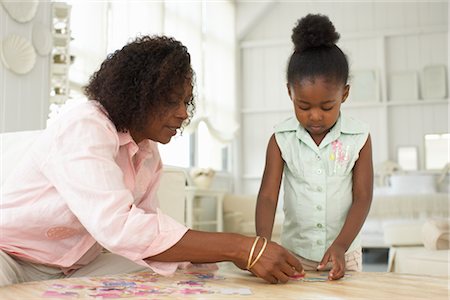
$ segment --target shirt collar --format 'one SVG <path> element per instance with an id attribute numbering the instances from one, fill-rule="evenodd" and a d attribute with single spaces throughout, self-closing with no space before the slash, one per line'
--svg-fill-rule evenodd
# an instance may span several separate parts
<path id="1" fill-rule="evenodd" d="M 305 128 L 301 126 L 296 117 L 292 117 L 276 126 L 274 131 L 278 132 L 295 131 L 296 133 L 296 137 L 303 142 L 313 149 L 320 149 L 326 147 L 330 143 L 340 137 L 341 133 L 348 134 L 360 134 L 365 132 L 365 127 L 363 126 L 357 121 L 351 118 L 345 117 L 341 111 L 338 119 L 335 124 L 330 130 L 327 134 L 324 139 L 319 146 L 317 146 Z"/>
<path id="2" fill-rule="evenodd" d="M 121 147 L 130 144 L 130 149 L 133 153 L 133 155 L 139 151 L 141 151 L 145 152 L 149 154 L 153 153 L 151 143 L 152 143 L 149 139 L 145 139 L 142 141 L 137 145 L 131 136 L 128 130 L 125 132 L 120 132 L 118 133 L 119 139 L 119 146 Z"/>
<path id="3" fill-rule="evenodd" d="M 364 133 L 367 129 L 365 125 L 358 121 L 352 118 L 344 116 L 341 111 L 338 119 L 333 127 L 332 127 L 319 146 L 320 150 L 325 147 L 332 142 L 336 140 L 343 134 L 353 135 L 354 134 L 360 134 Z"/>

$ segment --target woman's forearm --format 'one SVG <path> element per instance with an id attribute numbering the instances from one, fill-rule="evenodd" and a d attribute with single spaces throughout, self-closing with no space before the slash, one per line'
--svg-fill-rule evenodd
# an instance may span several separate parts
<path id="1" fill-rule="evenodd" d="M 271 283 L 286 282 L 297 272 L 303 272 L 303 268 L 299 260 L 288 251 L 276 243 L 268 241 L 262 238 L 249 237 L 237 234 L 229 233 L 213 233 L 188 230 L 178 243 L 162 253 L 148 258 L 148 260 L 166 262 L 174 262 L 189 261 L 195 263 L 209 263 L 225 261 L 231 261 L 237 266 L 242 269 L 247 269 L 257 276 Z"/>
<path id="2" fill-rule="evenodd" d="M 232 261 L 238 264 L 245 262 L 253 240 L 252 238 L 237 234 L 231 233 L 217 233 L 188 230 L 178 243 L 162 253 L 148 258 L 153 261 L 169 262 L 184 261 L 189 261 L 193 263 L 208 263 L 226 261 Z"/>

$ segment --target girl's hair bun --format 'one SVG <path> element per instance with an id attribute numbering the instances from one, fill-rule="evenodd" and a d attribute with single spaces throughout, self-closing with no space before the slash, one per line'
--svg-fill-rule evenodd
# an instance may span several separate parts
<path id="1" fill-rule="evenodd" d="M 311 48 L 324 47 L 333 47 L 339 39 L 340 35 L 336 31 L 334 26 L 327 16 L 319 14 L 308 14 L 308 15 L 300 19 L 295 26 L 291 37 L 295 47 L 295 52 L 302 52 Z"/>

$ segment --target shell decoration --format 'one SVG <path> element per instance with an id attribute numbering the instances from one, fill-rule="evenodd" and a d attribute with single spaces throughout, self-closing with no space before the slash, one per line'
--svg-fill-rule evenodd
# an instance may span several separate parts
<path id="1" fill-rule="evenodd" d="M 4 39 L 0 44 L 0 58 L 6 68 L 18 74 L 25 74 L 29 72 L 34 66 L 36 61 L 36 53 L 30 41 L 18 35 L 12 34 Z"/>
<path id="2" fill-rule="evenodd" d="M 43 25 L 39 23 L 33 26 L 32 34 L 32 38 L 33 44 L 37 53 L 42 56 L 47 56 L 51 51 L 53 47 L 53 44 L 51 32 Z"/>
<path id="3" fill-rule="evenodd" d="M 11 18 L 20 23 L 25 23 L 31 21 L 34 17 L 36 13 L 39 2 L 38 0 L 22 0 L 18 1 L 6 0 L 1 0 L 2 5 L 11 17 Z"/>

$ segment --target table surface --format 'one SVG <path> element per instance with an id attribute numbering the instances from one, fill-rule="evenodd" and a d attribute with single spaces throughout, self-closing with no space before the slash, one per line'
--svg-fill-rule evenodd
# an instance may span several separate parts
<path id="1" fill-rule="evenodd" d="M 360 272 L 362 273 L 349 272 L 343 279 L 336 281 L 326 281 L 326 273 L 307 272 L 305 279 L 293 279 L 287 283 L 274 285 L 266 283 L 247 272 L 230 265 L 221 263 L 218 271 L 214 272 L 202 269 L 179 270 L 173 277 L 165 277 L 149 272 L 144 272 L 103 277 L 92 277 L 61 279 L 12 285 L 0 288 L 0 299 L 121 299 L 241 299 L 416 299 L 449 299 L 449 277 L 423 276 L 393 273 Z"/>

